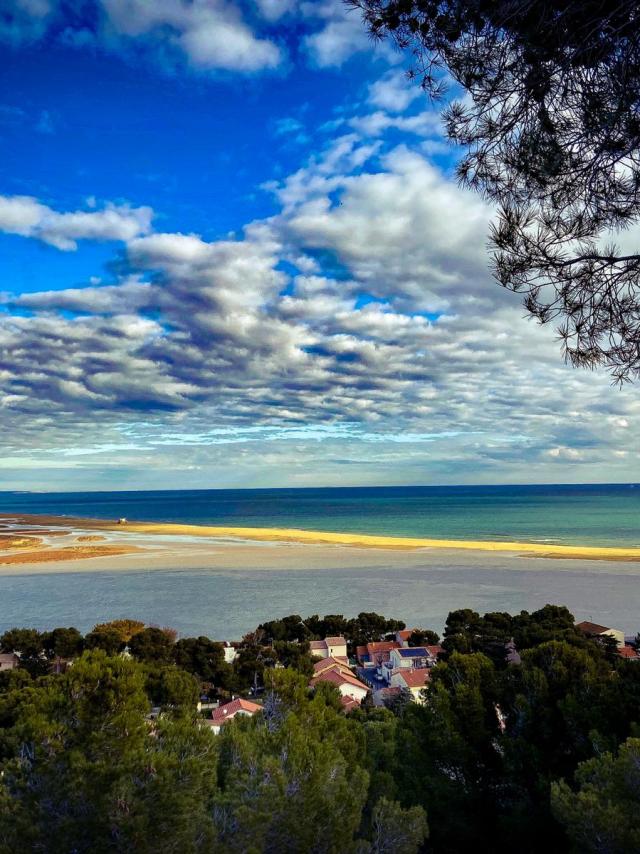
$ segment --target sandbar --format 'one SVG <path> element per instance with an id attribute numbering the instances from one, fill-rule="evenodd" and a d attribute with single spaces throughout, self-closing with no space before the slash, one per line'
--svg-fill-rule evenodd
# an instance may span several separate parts
<path id="1" fill-rule="evenodd" d="M 0 553 L 0 565 L 35 564 L 46 562 L 62 562 L 72 560 L 78 560 L 102 557 L 108 557 L 132 554 L 138 550 L 134 547 L 111 545 L 103 546 L 72 546 L 60 548 L 42 549 L 35 551 L 22 550 L 16 553 Z"/>
<path id="2" fill-rule="evenodd" d="M 150 537 L 154 546 L 162 547 L 164 537 L 206 538 L 219 541 L 226 539 L 234 540 L 349 547 L 363 549 L 413 551 L 420 550 L 439 550 L 473 552 L 500 552 L 531 557 L 547 558 L 557 560 L 586 560 L 640 563 L 640 548 L 624 547 L 606 547 L 501 541 L 436 539 L 332 532 L 286 528 L 251 527 L 130 521 L 119 523 L 114 521 L 70 517 L 19 514 L 13 515 L 5 514 L 0 517 L 0 528 L 9 533 L 12 526 L 19 526 L 21 531 L 28 530 L 38 536 L 43 528 L 47 532 L 59 532 L 61 527 L 74 536 L 80 531 L 113 532 L 112 545 L 86 547 L 87 555 L 77 551 L 77 557 L 92 557 L 114 548 L 131 549 L 131 535 Z M 29 554 L 30 561 L 26 560 L 27 554 L 23 552 L 20 556 L 26 559 L 21 562 L 39 563 L 38 555 L 50 562 L 53 549 L 40 549 Z"/>

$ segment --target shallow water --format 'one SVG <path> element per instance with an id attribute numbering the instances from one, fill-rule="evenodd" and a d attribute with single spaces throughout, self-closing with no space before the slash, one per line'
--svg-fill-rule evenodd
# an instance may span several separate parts
<path id="1" fill-rule="evenodd" d="M 126 616 L 162 626 L 173 626 L 183 635 L 203 634 L 220 639 L 237 639 L 262 621 L 290 613 L 341 613 L 349 617 L 361 611 L 375 611 L 404 620 L 409 625 L 428 626 L 440 631 L 449 610 L 469 606 L 481 612 L 533 610 L 548 602 L 568 605 L 579 620 L 588 618 L 623 629 L 628 635 L 640 631 L 640 570 L 629 565 L 591 564 L 585 568 L 569 568 L 566 562 L 501 559 L 496 569 L 491 564 L 475 565 L 469 560 L 406 567 L 392 566 L 280 570 L 230 569 L 67 572 L 0 576 L 0 631 L 13 626 L 34 626 L 41 629 L 73 624 L 84 632 L 100 621 Z"/>

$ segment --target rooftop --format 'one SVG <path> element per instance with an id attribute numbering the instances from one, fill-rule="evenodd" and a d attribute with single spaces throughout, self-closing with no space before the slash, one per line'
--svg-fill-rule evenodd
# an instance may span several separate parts
<path id="1" fill-rule="evenodd" d="M 604 626 L 588 621 L 584 621 L 579 623 L 578 623 L 576 627 L 585 633 L 590 634 L 600 634 L 604 632 L 611 631 L 609 627 Z"/>
<path id="2" fill-rule="evenodd" d="M 222 723 L 230 719 L 239 712 L 243 712 L 251 715 L 262 710 L 262 706 L 251 701 L 242 698 L 238 698 L 219 707 L 213 711 L 211 718 L 214 725 Z"/>
<path id="3" fill-rule="evenodd" d="M 400 676 L 407 686 L 409 688 L 423 688 L 430 678 L 430 670 L 427 668 L 412 668 L 412 669 L 399 671 Z"/>
<path id="4" fill-rule="evenodd" d="M 336 668 L 323 671 L 312 678 L 311 685 L 313 686 L 320 681 L 327 681 L 337 685 L 347 684 L 353 687 L 356 687 L 368 692 L 370 688 L 351 674 L 340 671 Z"/>
<path id="5" fill-rule="evenodd" d="M 314 672 L 318 673 L 324 670 L 335 668 L 336 669 L 350 672 L 348 665 L 348 659 L 344 657 L 331 656 L 314 663 Z"/>
<path id="6" fill-rule="evenodd" d="M 618 655 L 626 659 L 634 660 L 636 659 L 640 660 L 640 653 L 636 649 L 629 645 L 623 645 L 617 649 Z"/>
<path id="7" fill-rule="evenodd" d="M 426 647 L 414 647 L 412 648 L 402 648 L 397 651 L 400 656 L 404 658 L 427 657 L 431 655 L 429 651 Z"/>

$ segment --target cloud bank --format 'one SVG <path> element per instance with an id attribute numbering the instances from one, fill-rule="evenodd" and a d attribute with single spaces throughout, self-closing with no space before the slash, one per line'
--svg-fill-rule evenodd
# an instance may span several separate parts
<path id="1" fill-rule="evenodd" d="M 486 234 L 491 210 L 430 161 L 427 147 L 438 140 L 438 125 L 426 114 L 413 147 L 355 129 L 336 138 L 298 170 L 268 188 L 280 206 L 275 216 L 247 224 L 240 238 L 207 241 L 197 234 L 152 231 L 152 210 L 113 204 L 87 211 L 57 211 L 31 197 L 1 197 L 0 228 L 69 251 L 82 240 L 118 240 L 123 246 L 112 283 L 7 296 L 0 320 L 0 428 L 9 437 L 2 467 L 38 484 L 36 469 L 67 468 L 105 472 L 135 471 L 142 485 L 157 486 L 150 468 L 191 471 L 190 484 L 206 486 L 213 468 L 225 483 L 274 483 L 274 471 L 288 483 L 522 481 L 626 479 L 639 468 L 638 448 L 629 438 L 637 428 L 640 406 L 631 390 L 612 390 L 605 375 L 576 372 L 562 364 L 553 332 L 525 320 L 517 297 L 498 288 L 487 273 Z M 387 75 L 372 96 L 374 107 L 383 107 L 386 87 L 400 84 Z"/>

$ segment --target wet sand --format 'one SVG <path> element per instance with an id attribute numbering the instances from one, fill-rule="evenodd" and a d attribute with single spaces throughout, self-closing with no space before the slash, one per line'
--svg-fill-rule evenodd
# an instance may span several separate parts
<path id="1" fill-rule="evenodd" d="M 53 548 L 30 551 L 21 550 L 15 553 L 0 553 L 0 566 L 15 565 L 38 565 L 42 563 L 56 563 L 80 560 L 88 560 L 94 558 L 109 557 L 130 554 L 138 550 L 134 547 L 111 545 L 104 546 L 69 546 L 61 548 Z"/>
<path id="2" fill-rule="evenodd" d="M 480 552 L 501 552 L 555 559 L 590 560 L 640 562 L 640 549 L 514 542 L 397 537 L 291 529 L 196 525 L 169 523 L 127 522 L 122 524 L 113 521 L 51 516 L 21 515 L 0 517 L 0 526 L 8 531 L 11 526 L 20 526 L 22 530 L 32 528 L 36 534 L 47 533 L 59 536 L 61 527 L 68 533 L 81 531 L 110 532 L 127 538 L 132 534 L 157 537 L 159 545 L 168 537 L 248 540 L 316 545 L 329 545 L 390 550 L 410 550 L 439 549 Z"/>

